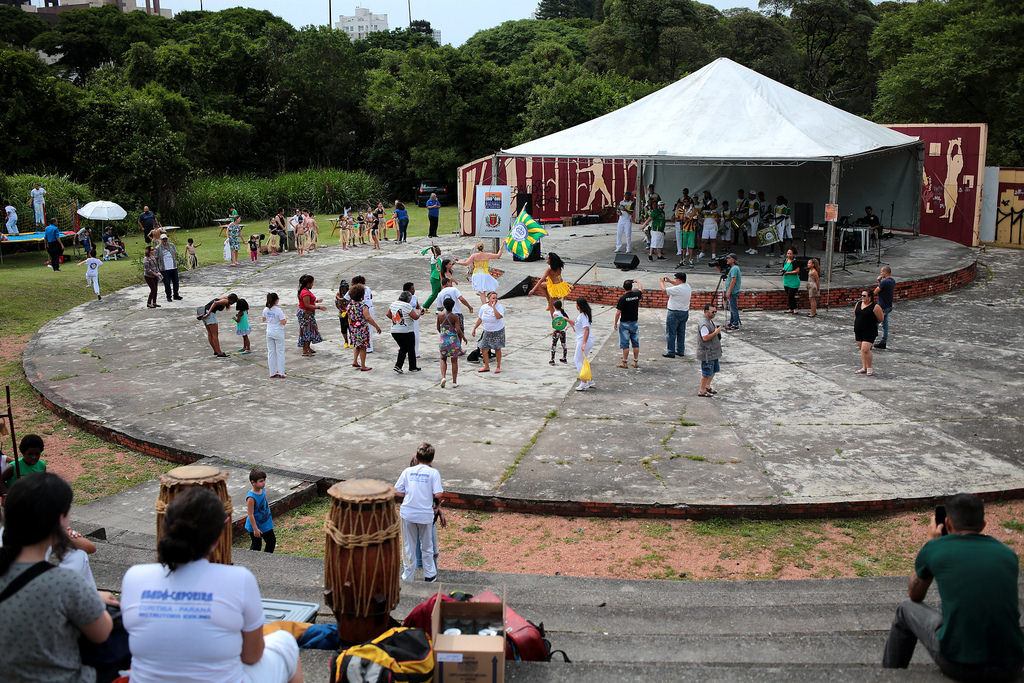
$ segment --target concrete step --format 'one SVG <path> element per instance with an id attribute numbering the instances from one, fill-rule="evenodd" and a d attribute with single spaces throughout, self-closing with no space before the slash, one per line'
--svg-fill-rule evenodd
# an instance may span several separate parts
<path id="1" fill-rule="evenodd" d="M 516 662 L 506 662 L 505 683 L 622 683 L 630 681 L 654 681 L 693 682 L 719 681 L 729 683 L 760 683 L 768 681 L 785 681 L 789 683 L 816 683 L 827 680 L 831 683 L 858 683 L 864 681 L 938 682 L 946 680 L 934 665 L 913 664 L 906 670 L 895 671 L 880 669 L 877 664 L 849 665 L 804 664 L 764 664 L 753 666 L 746 664 L 698 664 L 667 661 L 663 662 Z M 305 683 L 327 683 L 329 679 L 329 662 L 333 653 L 313 650 L 302 650 L 301 655 Z"/>
<path id="2" fill-rule="evenodd" d="M 508 681 L 549 681 L 700 680 L 749 681 L 780 680 L 890 680 L 895 675 L 877 668 L 895 605 L 905 596 L 905 577 L 823 580 L 722 582 L 644 581 L 472 572 L 439 572 L 442 589 L 476 593 L 486 588 L 505 596 L 509 606 L 536 623 L 543 622 L 553 647 L 568 652 L 573 665 L 509 662 L 507 670 Z M 232 560 L 254 572 L 264 597 L 322 603 L 323 560 L 235 549 Z M 132 564 L 155 561 L 155 536 L 107 528 L 108 542 L 100 542 L 91 563 L 99 587 L 118 590 L 123 574 Z M 393 613 L 397 620 L 438 590 L 438 583 L 402 582 L 400 603 Z M 327 681 L 328 652 L 302 651 L 306 681 Z M 923 650 L 917 652 L 911 670 L 900 673 L 899 680 L 938 680 L 940 676 Z M 331 624 L 334 616 L 322 606 L 317 621 Z"/>

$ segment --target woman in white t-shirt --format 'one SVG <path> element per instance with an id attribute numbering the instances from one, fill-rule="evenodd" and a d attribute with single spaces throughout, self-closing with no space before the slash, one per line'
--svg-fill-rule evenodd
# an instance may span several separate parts
<path id="1" fill-rule="evenodd" d="M 393 302 L 389 308 L 388 315 L 392 324 L 391 333 L 399 348 L 398 355 L 394 369 L 397 374 L 402 374 L 406 356 L 408 359 L 410 372 L 417 372 L 421 370 L 416 363 L 414 322 L 420 317 L 420 313 L 411 304 L 412 294 L 407 291 L 402 291 L 397 301 Z"/>
<path id="2" fill-rule="evenodd" d="M 495 375 L 501 372 L 501 364 L 502 350 L 505 345 L 505 332 L 504 307 L 498 303 L 497 292 L 491 291 L 486 294 L 486 301 L 479 310 L 477 319 L 470 336 L 475 336 L 478 327 L 482 324 L 484 332 L 478 344 L 480 350 L 483 367 L 477 371 L 483 373 L 490 371 L 489 364 L 490 350 L 494 350 L 496 361 Z"/>
<path id="3" fill-rule="evenodd" d="M 266 306 L 262 313 L 262 320 L 267 324 L 266 339 L 269 378 L 285 378 L 285 342 L 284 327 L 286 323 L 286 319 L 282 309 L 278 306 L 279 297 L 276 293 L 272 292 L 267 294 Z"/>
<path id="4" fill-rule="evenodd" d="M 591 308 L 585 297 L 579 297 L 576 302 L 579 315 L 574 322 L 570 321 L 575 332 L 576 340 L 574 359 L 578 373 L 582 370 L 584 357 L 589 353 L 594 344 L 594 338 L 591 332 L 591 325 L 593 317 Z M 593 380 L 585 382 L 581 381 L 576 388 L 577 391 L 583 391 L 594 386 Z"/>
<path id="5" fill-rule="evenodd" d="M 128 632 L 132 659 L 131 682 L 138 683 L 182 681 L 220 683 L 296 683 L 302 680 L 297 643 L 292 635 L 282 630 L 263 636 L 264 615 L 258 585 L 252 573 L 244 567 L 209 563 L 208 558 L 229 521 L 219 498 L 211 491 L 194 486 L 177 496 L 167 507 L 157 553 L 159 563 L 136 565 L 129 569 L 123 578 L 121 604 L 124 625 Z"/>

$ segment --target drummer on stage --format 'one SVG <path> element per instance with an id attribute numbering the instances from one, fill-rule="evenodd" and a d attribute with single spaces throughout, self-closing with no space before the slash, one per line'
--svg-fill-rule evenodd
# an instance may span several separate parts
<path id="1" fill-rule="evenodd" d="M 617 225 L 616 248 L 616 254 L 623 250 L 626 254 L 631 252 L 632 217 L 634 208 L 633 193 L 626 190 L 623 200 L 618 203 L 617 210 L 619 216 Z"/>
<path id="2" fill-rule="evenodd" d="M 749 246 L 745 253 L 756 256 L 758 247 L 758 232 L 761 215 L 761 203 L 756 192 L 751 190 L 748 194 L 746 219 L 748 242 Z"/>

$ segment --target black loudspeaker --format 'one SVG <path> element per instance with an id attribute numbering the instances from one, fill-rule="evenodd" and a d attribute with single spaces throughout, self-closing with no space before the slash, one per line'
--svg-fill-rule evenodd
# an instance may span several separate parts
<path id="1" fill-rule="evenodd" d="M 620 253 L 615 255 L 614 262 L 615 267 L 625 271 L 635 269 L 639 264 L 639 258 L 637 255 L 628 253 Z"/>
<path id="2" fill-rule="evenodd" d="M 538 241 L 533 243 L 531 250 L 525 258 L 521 258 L 517 255 L 513 254 L 513 260 L 519 262 L 529 262 L 541 260 L 540 241 Z"/>
<path id="3" fill-rule="evenodd" d="M 515 215 L 517 215 L 525 208 L 527 214 L 533 215 L 532 193 L 516 193 L 516 202 Z"/>
<path id="4" fill-rule="evenodd" d="M 813 222 L 813 204 L 806 202 L 796 202 L 793 208 L 793 226 L 798 228 L 809 229 Z"/>

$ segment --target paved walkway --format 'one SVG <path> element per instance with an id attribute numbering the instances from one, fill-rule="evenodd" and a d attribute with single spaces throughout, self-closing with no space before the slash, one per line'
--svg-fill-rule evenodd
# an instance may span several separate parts
<path id="1" fill-rule="evenodd" d="M 537 509 L 603 511 L 649 507 L 702 514 L 761 508 L 752 514 L 796 515 L 816 505 L 837 508 L 867 502 L 893 506 L 958 490 L 1000 491 L 1024 488 L 1021 451 L 1024 386 L 1022 296 L 1024 252 L 990 250 L 978 256 L 984 267 L 977 283 L 944 296 L 901 303 L 893 316 L 890 349 L 876 354 L 876 377 L 858 376 L 850 308 L 826 310 L 816 319 L 773 312 L 744 312 L 742 331 L 727 337 L 716 399 L 696 398 L 699 370 L 694 360 L 696 311 L 691 314 L 685 359 L 662 359 L 664 309 L 641 309 L 641 369 L 620 370 L 612 309 L 596 309 L 595 390 L 575 393 L 573 364 L 549 366 L 550 326 L 542 298 L 507 299 L 508 341 L 501 374 L 479 374 L 464 362 L 458 388 L 440 389 L 436 332 L 424 325 L 421 374 L 393 374 L 396 346 L 388 334 L 378 339 L 369 374 L 351 369 L 351 351 L 342 348 L 333 307 L 319 315 L 324 341 L 316 358 L 300 358 L 293 340 L 288 348 L 288 379 L 268 381 L 262 327 L 257 320 L 267 290 L 281 293 L 294 341 L 294 293 L 299 275 L 312 272 L 329 307 L 338 278 L 364 274 L 373 288 L 379 320 L 406 279 L 428 288 L 424 239 L 376 252 L 331 248 L 309 257 L 264 258 L 257 266 L 203 268 L 183 278 L 183 301 L 152 310 L 145 308 L 145 286 L 129 288 L 73 309 L 40 330 L 25 350 L 26 375 L 47 400 L 112 433 L 196 457 L 213 456 L 242 470 L 256 463 L 280 470 L 280 498 L 306 481 L 363 477 L 394 480 L 421 441 L 434 442 L 447 490 Z M 229 289 L 250 300 L 254 354 L 214 360 L 193 309 Z M 905 253 L 884 253 L 898 279 L 953 270 L 974 259 L 971 249 L 898 238 Z M 541 265 L 501 260 L 506 282 L 541 273 Z M 840 275 L 854 284 L 874 282 L 874 258 Z M 143 485 L 104 505 L 120 505 L 134 495 L 140 512 L 152 504 L 152 490 Z M 579 239 L 558 245 L 573 260 L 565 272 L 570 279 L 584 257 Z M 463 256 L 473 243 L 446 236 L 439 243 Z M 238 348 L 232 324 L 220 325 L 224 349 Z M 622 277 L 607 261 L 597 276 L 608 284 Z M 715 287 L 716 274 L 690 278 L 696 289 Z M 656 287 L 657 273 L 640 273 L 644 287 Z M 744 284 L 752 289 L 761 283 L 748 273 Z"/>

